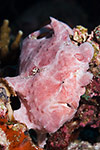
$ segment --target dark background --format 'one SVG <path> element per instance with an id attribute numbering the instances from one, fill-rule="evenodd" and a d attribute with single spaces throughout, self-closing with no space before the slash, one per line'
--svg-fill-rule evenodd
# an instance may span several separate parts
<path id="1" fill-rule="evenodd" d="M 88 28 L 89 30 L 89 32 L 95 28 L 96 26 L 100 24 L 100 4 L 99 0 L 55 0 L 23 0 L 25 1 L 17 0 L 2 0 L 0 4 L 0 23 L 1 25 L 4 19 L 9 19 L 12 30 L 16 32 L 18 29 L 23 30 L 25 36 L 31 32 L 38 29 L 44 25 L 50 22 L 49 17 L 50 16 L 55 17 L 55 18 L 65 22 L 66 23 L 73 28 L 74 27 L 77 25 L 83 25 L 83 26 Z"/>

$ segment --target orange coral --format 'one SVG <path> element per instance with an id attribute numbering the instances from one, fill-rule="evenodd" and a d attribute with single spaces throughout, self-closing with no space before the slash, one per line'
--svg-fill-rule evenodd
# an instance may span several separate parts
<path id="1" fill-rule="evenodd" d="M 17 121 L 12 117 L 11 116 L 13 112 L 11 109 L 10 102 L 10 93 L 9 93 L 10 91 L 8 90 L 9 88 L 5 86 L 6 84 L 5 85 L 3 81 L 1 78 L 0 89 L 0 149 L 15 150 L 42 150 L 42 149 L 36 146 L 32 141 L 29 135 L 28 130 L 25 124 L 23 124 Z"/>
<path id="2" fill-rule="evenodd" d="M 20 123 L 14 122 L 13 123 L 8 121 L 7 119 L 0 119 L 0 128 L 3 132 L 4 131 L 5 134 L 8 141 L 9 141 L 7 146 L 6 144 L 5 146 L 7 147 L 9 144 L 9 150 L 41 150 L 41 149 L 37 147 L 37 146 L 33 144 L 28 134 L 25 134 L 25 131 L 27 131 L 27 129 L 25 125 Z"/>

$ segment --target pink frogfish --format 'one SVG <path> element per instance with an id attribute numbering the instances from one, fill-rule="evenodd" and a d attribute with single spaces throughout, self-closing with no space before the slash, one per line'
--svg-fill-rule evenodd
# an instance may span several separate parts
<path id="1" fill-rule="evenodd" d="M 94 55 L 94 50 L 90 43 L 86 42 L 78 46 L 77 46 L 71 42 L 70 35 L 73 35 L 73 30 L 67 25 L 51 17 L 51 24 L 47 25 L 41 29 L 31 34 L 26 38 L 24 39 L 21 52 L 20 59 L 19 75 L 15 77 L 6 77 L 5 79 L 8 83 L 14 90 L 18 96 L 21 102 L 21 106 L 19 110 L 14 111 L 14 115 L 15 119 L 21 122 L 26 124 L 28 128 L 32 128 L 43 133 L 52 133 L 58 130 L 66 121 L 70 121 L 74 116 L 76 112 L 79 105 L 80 97 L 82 95 L 85 93 L 85 86 L 90 83 L 93 76 L 90 72 L 86 71 L 89 69 L 89 63 Z"/>

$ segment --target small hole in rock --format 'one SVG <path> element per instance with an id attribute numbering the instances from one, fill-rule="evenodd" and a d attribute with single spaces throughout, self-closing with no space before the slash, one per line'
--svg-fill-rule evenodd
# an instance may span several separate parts
<path id="1" fill-rule="evenodd" d="M 80 139 L 83 141 L 87 141 L 93 144 L 96 143 L 99 136 L 99 133 L 98 128 L 92 128 L 88 126 L 87 126 L 80 132 L 79 136 L 79 140 Z"/>
<path id="2" fill-rule="evenodd" d="M 19 109 L 21 106 L 21 104 L 19 99 L 16 95 L 16 98 L 15 96 L 11 96 L 10 98 L 11 104 L 12 109 L 15 110 Z"/>
<path id="3" fill-rule="evenodd" d="M 5 146 L 0 144 L 0 150 L 5 150 Z"/>
<path id="4" fill-rule="evenodd" d="M 35 130 L 31 129 L 30 128 L 29 133 L 31 138 L 34 143 L 37 144 L 38 143 L 37 138 L 37 134 Z"/>

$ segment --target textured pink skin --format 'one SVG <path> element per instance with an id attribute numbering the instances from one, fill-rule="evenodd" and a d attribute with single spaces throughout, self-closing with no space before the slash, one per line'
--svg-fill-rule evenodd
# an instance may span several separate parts
<path id="1" fill-rule="evenodd" d="M 78 46 L 72 44 L 68 33 L 73 34 L 73 31 L 66 25 L 60 22 L 53 18 L 51 18 L 51 24 L 46 27 L 53 29 L 54 33 L 52 37 L 48 38 L 44 37 L 39 39 L 33 37 L 38 37 L 40 31 L 37 31 L 31 34 L 24 40 L 21 54 L 20 59 L 20 75 L 16 77 L 11 78 L 7 77 L 6 79 L 9 83 L 14 89 L 18 95 L 21 101 L 21 108 L 14 113 L 16 119 L 26 124 L 29 128 L 33 128 L 44 133 L 50 133 L 54 132 L 60 128 L 65 122 L 71 120 L 76 112 L 79 105 L 80 96 L 85 93 L 85 86 L 90 82 L 92 78 L 92 74 L 86 71 L 89 67 L 88 63 L 89 63 L 93 56 L 94 51 L 92 46 L 87 42 Z M 32 76 L 32 70 L 35 68 L 39 68 L 39 72 Z"/>

